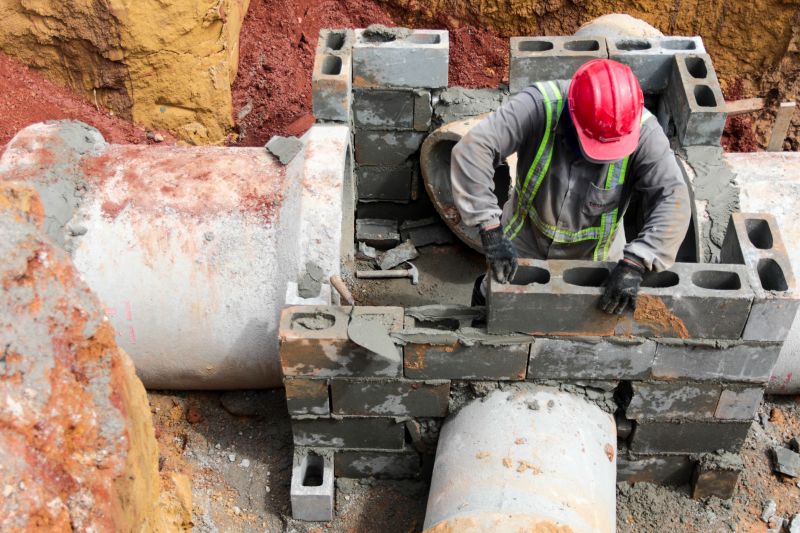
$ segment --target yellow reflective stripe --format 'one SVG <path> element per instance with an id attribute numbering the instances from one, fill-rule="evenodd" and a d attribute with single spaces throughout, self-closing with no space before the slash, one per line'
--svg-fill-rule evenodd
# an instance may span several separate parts
<path id="1" fill-rule="evenodd" d="M 543 221 L 535 208 L 530 210 L 529 214 L 535 225 L 549 238 L 557 242 L 567 243 L 598 239 L 599 235 L 599 228 L 595 226 L 586 228 L 576 231 L 561 230 Z"/>
<path id="2" fill-rule="evenodd" d="M 536 86 L 542 94 L 545 101 L 546 115 L 546 126 L 543 138 L 536 156 L 529 170 L 522 188 L 517 188 L 517 203 L 514 214 L 503 232 L 512 240 L 516 237 L 524 226 L 530 207 L 549 169 L 552 158 L 554 144 L 551 135 L 555 128 L 553 123 L 554 107 L 553 99 L 555 98 L 556 124 L 562 108 L 563 98 L 555 82 L 548 82 L 554 92 L 555 97 L 551 98 L 547 91 L 546 87 L 542 82 L 537 82 Z M 530 179 L 536 173 L 536 179 L 532 192 L 529 188 Z M 536 170 L 542 160 L 542 155 L 545 155 L 545 160 L 538 173 Z"/>

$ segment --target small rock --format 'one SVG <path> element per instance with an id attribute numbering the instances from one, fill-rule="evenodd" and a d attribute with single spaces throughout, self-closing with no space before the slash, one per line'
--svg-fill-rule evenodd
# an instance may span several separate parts
<path id="1" fill-rule="evenodd" d="M 759 416 L 759 421 L 761 425 L 764 429 L 765 431 L 769 431 L 771 427 L 771 425 L 769 421 L 769 417 L 770 416 L 765 413 L 760 413 Z"/>
<path id="2" fill-rule="evenodd" d="M 777 503 L 773 500 L 767 500 L 763 505 L 762 509 L 761 520 L 766 523 L 774 516 L 777 510 Z"/>
<path id="3" fill-rule="evenodd" d="M 788 529 L 789 533 L 800 533 L 800 514 L 796 514 L 792 516 L 789 527 Z"/>
<path id="4" fill-rule="evenodd" d="M 198 408 L 194 406 L 190 406 L 187 410 L 185 416 L 186 420 L 191 424 L 196 424 L 202 421 L 203 417 L 201 413 Z"/>
<path id="5" fill-rule="evenodd" d="M 230 462 L 235 462 L 236 458 L 236 455 L 232 453 L 228 455 L 228 458 Z"/>
<path id="6" fill-rule="evenodd" d="M 377 259 L 378 254 L 377 250 L 363 242 L 358 242 L 358 250 L 356 254 L 356 258 L 362 260 Z"/>
<path id="7" fill-rule="evenodd" d="M 791 449 L 796 452 L 800 452 L 800 441 L 798 441 L 797 437 L 792 437 L 794 438 L 790 439 L 789 444 L 790 449 Z"/>
<path id="8" fill-rule="evenodd" d="M 773 470 L 782 474 L 792 477 L 800 477 L 800 454 L 799 454 L 781 446 L 776 446 L 772 448 L 773 462 Z"/>
<path id="9" fill-rule="evenodd" d="M 775 529 L 779 532 L 783 527 L 784 523 L 784 519 L 782 517 L 778 516 L 772 516 L 768 521 L 768 526 Z"/>
<path id="10" fill-rule="evenodd" d="M 215 448 L 217 449 L 221 449 L 221 445 L 222 444 L 218 443 L 216 445 L 215 443 Z"/>
<path id="11" fill-rule="evenodd" d="M 247 459 L 242 459 L 240 466 L 244 468 L 249 468 L 250 466 L 250 461 Z"/>
<path id="12" fill-rule="evenodd" d="M 271 490 L 269 486 L 265 486 L 265 491 L 266 493 L 270 493 Z"/>
<path id="13" fill-rule="evenodd" d="M 239 515 L 241 514 L 241 510 L 238 506 L 234 506 L 233 509 L 234 514 L 238 516 Z"/>
<path id="14" fill-rule="evenodd" d="M 153 141 L 159 143 L 164 141 L 164 139 L 163 135 L 157 132 L 153 134 Z"/>

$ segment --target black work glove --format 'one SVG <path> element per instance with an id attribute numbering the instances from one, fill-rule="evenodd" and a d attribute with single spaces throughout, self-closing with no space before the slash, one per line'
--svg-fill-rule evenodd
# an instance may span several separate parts
<path id="1" fill-rule="evenodd" d="M 635 311 L 638 291 L 642 282 L 645 269 L 641 264 L 629 258 L 623 258 L 614 268 L 604 284 L 605 290 L 600 300 L 599 307 L 607 313 L 620 315 L 628 308 Z"/>
<path id="2" fill-rule="evenodd" d="M 489 266 L 496 281 L 504 284 L 512 281 L 517 269 L 517 254 L 511 242 L 504 234 L 502 226 L 498 226 L 490 229 L 481 229 L 480 233 L 483 249 Z"/>

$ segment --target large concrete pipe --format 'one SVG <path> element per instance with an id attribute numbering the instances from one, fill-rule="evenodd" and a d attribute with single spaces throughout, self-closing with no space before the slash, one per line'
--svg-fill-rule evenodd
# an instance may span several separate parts
<path id="1" fill-rule="evenodd" d="M 800 225 L 797 220 L 800 209 L 800 153 L 794 152 L 772 153 L 760 152 L 758 153 L 728 153 L 722 157 L 734 173 L 734 184 L 739 187 L 739 211 L 752 213 L 765 212 L 775 216 L 796 278 L 800 273 Z M 766 391 L 776 394 L 794 394 L 800 392 L 800 320 L 796 317 L 784 345 Z"/>
<path id="2" fill-rule="evenodd" d="M 314 126 L 303 138 L 303 150 L 285 167 L 263 148 L 242 148 L 108 145 L 97 130 L 77 122 L 66 121 L 32 125 L 17 134 L 0 158 L 0 179 L 28 180 L 39 191 L 46 210 L 48 236 L 69 251 L 80 274 L 102 302 L 118 336 L 117 341 L 130 354 L 145 385 L 150 388 L 223 389 L 279 386 L 281 382 L 277 335 L 279 311 L 287 303 L 330 303 L 329 275 L 339 273 L 341 256 L 352 246 L 352 193 L 348 165 L 349 129 L 344 126 Z"/>
<path id="3" fill-rule="evenodd" d="M 534 531 L 588 533 L 610 533 L 615 531 L 616 511 L 616 428 L 612 417 L 584 399 L 555 389 L 525 384 L 491 392 L 486 398 L 474 400 L 445 422 L 439 437 L 424 526 L 425 531 L 431 533 L 456 532 L 503 532 Z"/>

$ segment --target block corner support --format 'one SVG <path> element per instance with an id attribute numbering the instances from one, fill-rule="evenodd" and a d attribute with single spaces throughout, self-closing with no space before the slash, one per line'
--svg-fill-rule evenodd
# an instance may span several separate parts
<path id="1" fill-rule="evenodd" d="M 732 213 L 720 253 L 720 262 L 742 264 L 746 268 L 754 294 L 753 306 L 743 333 L 743 339 L 750 341 L 770 341 L 781 342 L 785 340 L 792 325 L 800 303 L 800 293 L 798 293 L 796 279 L 775 217 L 768 213 Z"/>
<path id="2" fill-rule="evenodd" d="M 335 490 L 334 483 L 334 466 L 332 453 L 302 448 L 295 448 L 293 461 L 290 494 L 292 517 L 297 520 L 310 521 L 329 521 L 333 519 Z"/>
<path id="3" fill-rule="evenodd" d="M 368 28 L 355 30 L 355 42 L 353 50 L 353 85 L 359 88 L 444 88 L 448 86 L 449 50 L 449 33 L 445 30 L 407 30 L 403 28 L 390 28 L 387 32 L 377 35 L 371 34 Z"/>
<path id="4" fill-rule="evenodd" d="M 660 37 L 638 37 L 623 36 L 612 38 L 607 38 L 608 58 L 629 66 L 639 81 L 643 92 L 647 94 L 659 94 L 664 92 L 669 84 L 675 54 L 684 53 L 704 54 L 706 51 L 701 37 L 664 36 Z"/>
<path id="5" fill-rule="evenodd" d="M 708 145 L 719 146 L 727 117 L 725 101 L 710 56 L 704 53 L 675 53 L 666 97 L 667 106 L 671 112 L 671 117 L 681 146 Z"/>
<path id="6" fill-rule="evenodd" d="M 315 118 L 320 119 L 341 122 L 348 122 L 350 118 L 352 83 L 352 52 L 354 40 L 354 31 L 349 29 L 321 29 L 319 36 L 315 56 L 312 78 L 312 107 Z"/>
<path id="7" fill-rule="evenodd" d="M 536 36 L 534 37 L 511 37 L 510 42 L 509 85 L 511 93 L 515 93 L 538 81 L 570 79 L 580 66 L 593 59 L 608 58 L 608 52 L 605 38 L 589 36 L 554 36 Z"/>
<path id="8" fill-rule="evenodd" d="M 726 452 L 701 455 L 694 469 L 692 480 L 692 499 L 700 499 L 715 496 L 721 499 L 729 499 L 733 497 L 740 475 L 744 468 L 744 464 L 740 456 Z"/>

